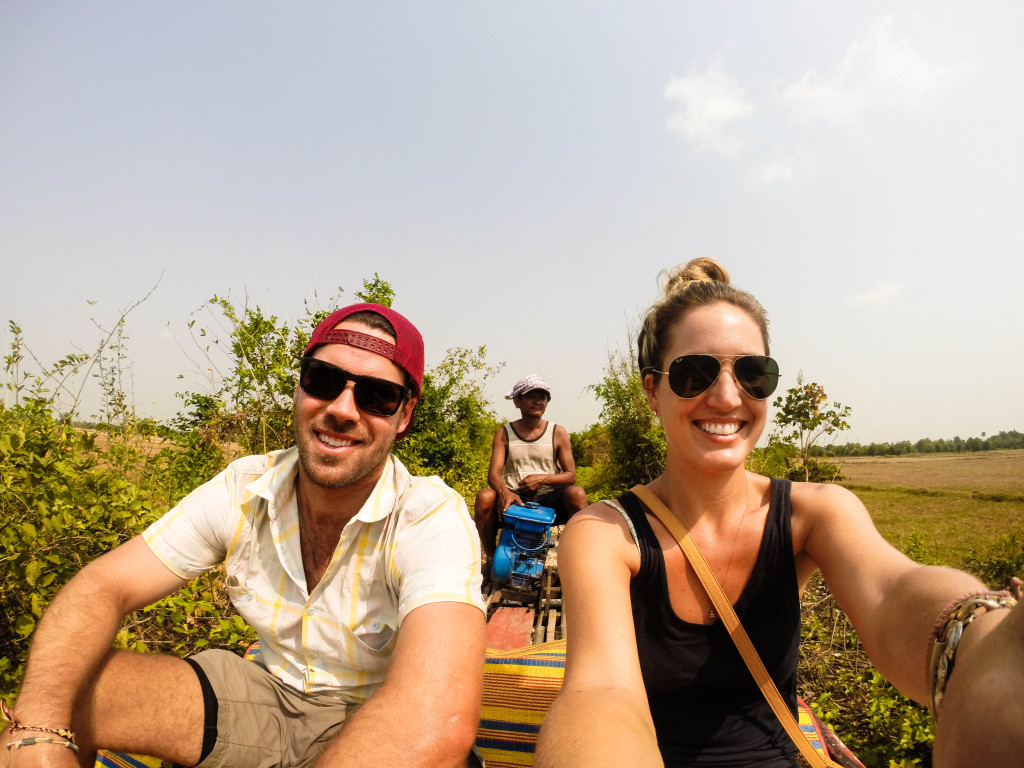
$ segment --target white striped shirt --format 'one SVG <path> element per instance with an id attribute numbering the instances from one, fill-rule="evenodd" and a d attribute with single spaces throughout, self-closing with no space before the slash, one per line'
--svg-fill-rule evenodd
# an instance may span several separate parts
<path id="1" fill-rule="evenodd" d="M 414 609 L 428 603 L 451 601 L 482 607 L 479 536 L 462 498 L 436 477 L 415 477 L 392 455 L 372 493 L 358 513 L 346 524 L 332 559 L 320 583 L 308 594 L 301 556 L 295 486 L 298 464 L 297 448 L 242 458 L 192 493 L 144 532 L 144 538 L 160 560 L 176 575 L 190 580 L 224 562 L 228 594 L 239 613 L 259 634 L 262 663 L 281 680 L 300 691 L 337 696 L 348 703 L 361 703 L 382 685 L 403 619 Z"/>

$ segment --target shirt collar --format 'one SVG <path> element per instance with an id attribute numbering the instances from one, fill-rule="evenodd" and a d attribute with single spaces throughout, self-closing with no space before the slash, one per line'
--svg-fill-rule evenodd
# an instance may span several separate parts
<path id="1" fill-rule="evenodd" d="M 386 518 L 393 510 L 399 494 L 398 481 L 395 465 L 397 461 L 389 454 L 381 475 L 369 497 L 354 518 L 362 522 L 372 523 Z"/>
<path id="2" fill-rule="evenodd" d="M 268 467 L 264 473 L 247 485 L 245 490 L 268 501 L 268 513 L 271 519 L 276 518 L 288 498 L 294 491 L 294 482 L 298 469 L 298 448 L 293 446 L 287 449 L 267 454 Z"/>
<path id="3" fill-rule="evenodd" d="M 268 469 L 264 474 L 246 486 L 247 491 L 268 501 L 268 513 L 271 519 L 275 518 L 294 491 L 294 485 L 298 470 L 298 449 L 294 446 L 288 449 L 268 454 Z M 389 454 L 381 475 L 369 497 L 354 518 L 362 522 L 372 523 L 386 518 L 394 509 L 396 502 L 408 485 L 408 473 L 398 459 Z"/>

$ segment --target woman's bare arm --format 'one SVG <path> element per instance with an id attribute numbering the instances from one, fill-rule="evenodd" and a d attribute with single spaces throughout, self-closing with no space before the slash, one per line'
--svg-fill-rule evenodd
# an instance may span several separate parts
<path id="1" fill-rule="evenodd" d="M 804 536 L 804 549 L 821 570 L 825 580 L 855 628 L 873 665 L 903 693 L 919 702 L 927 704 L 930 693 L 926 671 L 932 629 L 938 617 L 953 599 L 988 589 L 978 578 L 951 568 L 921 565 L 912 561 L 887 543 L 876 530 L 864 506 L 852 493 L 838 486 L 810 484 L 794 484 L 792 496 L 794 511 L 794 536 Z"/>
<path id="2" fill-rule="evenodd" d="M 559 567 L 568 627 L 567 664 L 563 687 L 544 720 L 538 743 L 536 764 L 541 768 L 594 768 L 627 766 L 662 766 L 639 665 L 629 594 L 630 559 L 638 563 L 638 550 L 618 512 L 607 505 L 597 503 L 571 518 L 559 542 Z"/>

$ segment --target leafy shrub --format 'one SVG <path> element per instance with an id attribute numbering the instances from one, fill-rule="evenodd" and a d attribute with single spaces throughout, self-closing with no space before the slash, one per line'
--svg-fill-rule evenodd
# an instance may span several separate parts
<path id="1" fill-rule="evenodd" d="M 614 495 L 639 483 L 648 483 L 662 473 L 665 464 L 666 448 L 664 432 L 659 421 L 649 407 L 640 374 L 632 360 L 619 353 L 611 353 L 602 381 L 590 387 L 602 403 L 600 418 L 607 431 L 609 450 L 609 466 L 601 476 L 606 486 L 615 488 Z"/>
<path id="2" fill-rule="evenodd" d="M 11 408 L 0 406 L 0 458 L 5 466 L 0 483 L 0 685 L 0 695 L 10 693 L 21 676 L 30 637 L 42 612 L 58 591 L 83 565 L 119 544 L 151 522 L 161 511 L 118 471 L 99 467 L 92 437 L 72 428 L 68 422 L 55 419 L 44 401 L 32 399 Z"/>
<path id="3" fill-rule="evenodd" d="M 172 447 L 164 447 L 152 461 L 148 462 L 152 472 L 153 492 L 168 507 L 172 506 L 197 487 L 214 476 L 226 466 L 227 458 L 217 443 L 212 442 L 209 435 L 199 430 L 174 436 Z"/>
<path id="4" fill-rule="evenodd" d="M 501 423 L 490 410 L 482 389 L 482 382 L 498 372 L 501 366 L 489 366 L 486 362 L 486 348 L 474 350 L 455 348 L 448 351 L 440 364 L 425 372 L 421 395 L 411 431 L 404 439 L 396 443 L 394 451 L 413 474 L 435 474 L 466 498 L 471 500 L 479 488 L 486 487 L 493 435 Z"/>
<path id="5" fill-rule="evenodd" d="M 773 435 L 766 446 L 753 449 L 747 458 L 746 467 L 749 471 L 769 477 L 784 478 L 790 477 L 792 468 L 799 458 L 799 452 L 795 446 L 787 442 L 782 441 L 777 435 Z"/>
<path id="6" fill-rule="evenodd" d="M 901 694 L 873 669 L 852 625 L 841 610 L 820 575 L 815 574 L 803 598 L 803 616 L 799 671 L 800 694 L 868 768 L 926 768 L 931 765 L 931 750 L 934 739 L 933 723 L 927 710 Z"/>
<path id="7" fill-rule="evenodd" d="M 745 467 L 750 471 L 767 476 L 788 479 L 798 482 L 837 483 L 842 481 L 844 477 L 841 472 L 841 465 L 835 462 L 813 458 L 802 459 L 799 451 L 795 445 L 782 439 L 780 435 L 776 434 L 771 436 L 767 446 L 754 449 L 748 457 Z"/>
<path id="8" fill-rule="evenodd" d="M 912 531 L 907 538 L 900 537 L 900 541 L 899 548 L 907 557 L 916 562 L 926 564 L 937 564 L 929 557 L 926 537 L 920 532 Z"/>
<path id="9" fill-rule="evenodd" d="M 118 646 L 140 651 L 155 651 L 183 656 L 190 655 L 207 648 L 223 648 L 239 652 L 256 640 L 256 634 L 235 611 L 221 585 L 222 572 L 218 568 L 190 582 L 176 593 L 131 615 L 115 641 Z"/>
<path id="10" fill-rule="evenodd" d="M 1008 588 L 1012 576 L 1024 577 L 1024 529 L 1009 534 L 1001 538 L 984 553 L 972 551 L 965 557 L 965 567 L 987 584 L 996 585 L 1000 588 Z"/>
<path id="11" fill-rule="evenodd" d="M 794 481 L 803 481 L 821 483 L 838 483 L 845 479 L 841 472 L 841 467 L 838 463 L 809 458 L 804 465 L 792 467 L 787 477 Z"/>

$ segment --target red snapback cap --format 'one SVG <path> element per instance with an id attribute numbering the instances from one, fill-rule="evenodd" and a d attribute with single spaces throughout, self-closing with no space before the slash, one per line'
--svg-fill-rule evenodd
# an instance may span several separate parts
<path id="1" fill-rule="evenodd" d="M 410 376 L 414 383 L 417 397 L 421 394 L 424 365 L 424 347 L 421 334 L 411 322 L 393 309 L 374 303 L 361 303 L 338 309 L 318 324 L 313 332 L 303 354 L 308 357 L 317 347 L 329 343 L 340 343 L 363 348 L 392 360 Z M 387 319 L 395 330 L 395 344 L 361 333 L 334 329 L 337 325 L 349 316 L 364 311 L 373 312 Z"/>

